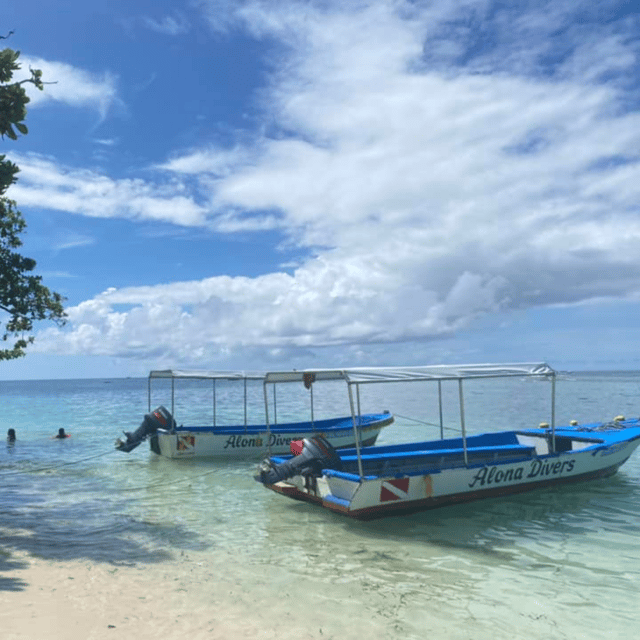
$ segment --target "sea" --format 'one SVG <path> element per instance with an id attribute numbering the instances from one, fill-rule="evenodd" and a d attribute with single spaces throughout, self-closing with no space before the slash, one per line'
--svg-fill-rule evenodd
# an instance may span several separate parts
<path id="1" fill-rule="evenodd" d="M 25 585 L 5 575 L 17 551 L 53 562 L 79 560 L 116 566 L 165 566 L 181 572 L 176 558 L 188 552 L 215 570 L 234 574 L 248 602 L 255 590 L 255 609 L 269 628 L 271 611 L 282 611 L 284 597 L 295 609 L 312 611 L 317 637 L 341 637 L 322 635 L 322 621 L 344 628 L 343 637 L 360 637 L 358 629 L 367 629 L 368 640 L 441 638 L 614 639 L 637 638 L 640 618 L 640 450 L 611 478 L 365 522 L 361 522 L 269 492 L 253 479 L 259 458 L 235 462 L 220 460 L 169 460 L 153 454 L 145 443 L 128 454 L 115 450 L 114 442 L 125 431 L 135 430 L 149 409 L 162 404 L 173 411 L 179 424 L 205 424 L 209 421 L 243 423 L 243 400 L 248 397 L 250 422 L 263 420 L 265 402 L 261 383 L 251 383 L 247 391 L 235 383 L 217 383 L 214 403 L 212 384 L 192 381 L 170 388 L 166 382 L 150 391 L 147 378 L 0 382 L 2 429 L 15 428 L 17 441 L 0 445 L 0 590 L 19 590 Z M 379 436 L 379 445 L 453 435 L 460 430 L 459 389 L 456 383 L 442 385 L 443 415 L 441 426 L 437 384 L 410 383 L 363 386 L 357 397 L 363 412 L 391 411 L 396 421 Z M 543 379 L 468 380 L 463 387 L 467 433 L 534 426 L 551 420 L 551 383 Z M 640 372 L 561 372 L 555 383 L 556 423 L 607 421 L 619 415 L 640 416 Z M 311 406 L 311 392 L 300 384 L 267 398 L 279 421 L 305 418 Z M 341 382 L 313 385 L 313 409 L 316 418 L 348 412 L 346 388 Z M 53 438 L 61 427 L 71 436 L 62 440 Z"/>

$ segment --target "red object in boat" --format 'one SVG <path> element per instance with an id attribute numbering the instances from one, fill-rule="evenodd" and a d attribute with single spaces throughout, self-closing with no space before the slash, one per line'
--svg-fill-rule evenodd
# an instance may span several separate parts
<path id="1" fill-rule="evenodd" d="M 301 454 L 304 447 L 304 443 L 303 440 L 292 440 L 290 443 L 290 449 L 293 455 L 297 455 L 296 456 Z"/>

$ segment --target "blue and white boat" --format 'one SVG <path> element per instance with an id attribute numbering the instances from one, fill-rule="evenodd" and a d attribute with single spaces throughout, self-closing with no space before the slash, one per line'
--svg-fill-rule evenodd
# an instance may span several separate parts
<path id="1" fill-rule="evenodd" d="M 311 438 L 292 445 L 295 456 L 267 458 L 259 468 L 255 478 L 271 490 L 294 499 L 306 501 L 354 518 L 365 519 L 410 512 L 606 477 L 614 474 L 640 444 L 640 421 L 619 416 L 610 421 L 555 426 L 556 371 L 544 364 L 509 364 L 360 369 L 342 370 L 347 384 L 357 390 L 360 385 L 401 382 L 437 382 L 441 421 L 441 437 L 435 440 L 374 447 L 358 446 L 337 451 L 321 438 Z M 464 404 L 463 383 L 468 379 L 521 377 L 548 380 L 551 384 L 551 402 L 547 421 L 537 427 L 467 435 Z M 442 427 L 442 384 L 451 381 L 458 386 L 460 425 L 460 437 L 444 438 Z"/>
<path id="2" fill-rule="evenodd" d="M 300 390 L 308 396 L 309 420 L 304 421 L 278 422 L 276 387 L 278 383 L 268 379 L 264 373 L 167 370 L 150 371 L 148 383 L 148 412 L 136 432 L 125 432 L 125 438 L 116 440 L 116 448 L 127 453 L 144 441 L 149 440 L 151 452 L 169 458 L 220 458 L 257 460 L 267 454 L 289 453 L 291 442 L 316 436 L 324 437 L 336 448 L 373 445 L 383 427 L 393 423 L 394 417 L 387 412 L 376 414 L 362 414 L 351 398 L 350 415 L 318 419 L 314 403 L 312 376 L 299 376 Z M 176 419 L 184 408 L 184 402 L 176 403 L 176 385 L 177 381 L 201 381 L 211 393 L 207 401 L 211 411 L 211 422 L 179 426 Z M 152 388 L 157 381 L 164 381 L 165 392 L 169 393 L 170 411 L 163 405 L 151 410 Z M 264 421 L 257 424 L 249 421 L 250 414 L 264 416 Z M 335 372 L 323 379 L 342 380 L 342 373 Z M 223 418 L 233 414 L 241 418 L 232 422 Z M 263 393 L 256 395 L 256 388 L 262 382 Z M 239 389 L 234 393 L 229 393 L 229 388 L 235 385 Z M 250 406 L 259 399 L 260 407 Z M 234 407 L 226 407 L 224 403 L 233 403 Z M 249 385 L 254 393 L 248 393 Z"/>

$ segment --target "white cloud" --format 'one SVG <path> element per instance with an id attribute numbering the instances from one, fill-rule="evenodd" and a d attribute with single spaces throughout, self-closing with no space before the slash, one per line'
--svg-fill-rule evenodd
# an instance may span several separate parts
<path id="1" fill-rule="evenodd" d="M 143 25 L 153 31 L 167 35 L 173 36 L 186 34 L 190 31 L 191 25 L 184 15 L 178 14 L 172 16 L 165 16 L 160 19 L 156 19 L 148 17 L 141 18 Z"/>
<path id="2" fill-rule="evenodd" d="M 117 85 L 117 79 L 110 71 L 99 74 L 91 73 L 62 62 L 52 61 L 26 56 L 20 56 L 20 63 L 23 69 L 40 69 L 43 73 L 42 79 L 46 83 L 46 90 L 40 91 L 28 83 L 25 87 L 30 98 L 29 108 L 41 106 L 50 101 L 60 102 L 76 108 L 89 108 L 97 110 L 103 120 L 112 108 L 122 108 L 122 102 L 118 96 Z"/>
<path id="3" fill-rule="evenodd" d="M 469 316 L 496 306 L 495 296 L 501 284 L 498 280 L 488 281 L 476 274 L 462 274 L 444 301 L 418 284 L 407 283 L 404 278 L 359 259 L 350 261 L 323 258 L 311 262 L 291 275 L 276 273 L 256 278 L 216 277 L 196 282 L 182 282 L 159 286 L 112 289 L 67 310 L 73 331 L 48 330 L 39 335 L 36 351 L 125 356 L 153 357 L 158 351 L 171 352 L 177 361 L 194 360 L 194 353 L 201 352 L 204 364 L 215 353 L 259 348 L 265 350 L 286 348 L 304 349 L 310 346 L 329 346 L 358 341 L 395 341 L 430 335 L 447 335 L 463 324 Z M 157 342 L 150 336 L 162 336 Z M 396 311 L 402 305 L 402 314 Z"/>
<path id="4" fill-rule="evenodd" d="M 57 232 L 51 241 L 53 246 L 53 251 L 59 251 L 94 245 L 97 240 L 93 237 L 73 232 L 62 233 Z"/>
<path id="5" fill-rule="evenodd" d="M 117 145 L 119 140 L 115 139 L 102 139 L 94 138 L 93 142 L 104 147 L 113 147 Z"/>
<path id="6" fill-rule="evenodd" d="M 217 148 L 195 149 L 191 152 L 179 155 L 157 166 L 158 169 L 183 175 L 197 175 L 228 176 L 238 168 L 248 165 L 256 156 L 256 152 L 245 147 L 236 146 L 232 149 Z"/>
<path id="7" fill-rule="evenodd" d="M 20 177 L 41 185 L 47 200 L 88 215 L 124 215 L 161 219 L 184 225 L 212 224 L 221 231 L 280 228 L 300 245 L 316 252 L 292 274 L 275 273 L 253 278 L 212 278 L 205 281 L 108 291 L 70 310 L 71 330 L 41 334 L 38 348 L 164 358 L 182 362 L 201 358 L 205 364 L 224 353 L 259 348 L 265 353 L 285 349 L 423 339 L 450 335 L 483 314 L 538 305 L 578 302 L 605 296 L 631 299 L 640 293 L 640 265 L 635 248 L 640 240 L 639 113 L 624 109 L 624 76 L 635 57 L 635 42 L 618 34 L 625 24 L 567 29 L 557 51 L 548 36 L 573 20 L 569 3 L 528 11 L 502 11 L 490 20 L 482 2 L 420 4 L 380 1 L 342 9 L 343 4 L 240 3 L 237 14 L 254 33 L 281 37 L 290 48 L 263 99 L 271 132 L 233 150 L 193 149 L 160 167 L 178 178 L 167 188 L 134 181 L 114 181 L 90 173 L 52 172 L 50 164 L 34 162 Z M 170 196 L 186 174 L 212 192 L 205 211 L 184 192 Z M 483 50 L 479 45 L 474 20 L 491 36 Z M 224 24 L 235 16 L 226 11 Z"/>
<path id="8" fill-rule="evenodd" d="M 139 179 L 114 179 L 92 170 L 67 168 L 47 158 L 36 156 L 19 156 L 12 154 L 11 158 L 20 166 L 20 181 L 10 188 L 8 194 L 25 206 L 65 211 L 91 217 L 106 218 L 116 217 L 120 218 L 166 222 L 184 226 L 204 226 L 206 222 L 206 210 L 202 208 L 177 180 L 162 184 L 155 184 Z"/>

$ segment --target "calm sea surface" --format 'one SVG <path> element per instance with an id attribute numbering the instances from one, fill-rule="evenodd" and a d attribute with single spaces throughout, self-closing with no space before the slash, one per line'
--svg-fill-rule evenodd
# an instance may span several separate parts
<path id="1" fill-rule="evenodd" d="M 202 562 L 235 574 L 245 593 L 260 585 L 258 607 L 269 625 L 269 612 L 284 596 L 295 597 L 296 606 L 313 608 L 315 619 L 338 619 L 348 637 L 358 637 L 358 628 L 374 624 L 381 638 L 637 638 L 640 616 L 640 451 L 611 479 L 362 523 L 270 493 L 252 479 L 256 459 L 240 463 L 163 459 L 150 452 L 146 443 L 127 455 L 114 450 L 114 438 L 137 427 L 148 409 L 147 379 L 0 382 L 2 429 L 16 428 L 17 443 L 0 446 L 0 590 L 21 588 L 2 574 L 11 566 L 11 550 L 20 550 L 51 560 L 86 560 L 117 565 L 170 563 L 183 552 L 197 554 Z M 465 387 L 467 429 L 483 431 L 532 426 L 550 419 L 550 383 L 542 381 L 470 382 Z M 561 374 L 557 381 L 557 423 L 640 416 L 640 372 Z M 438 437 L 437 386 L 410 384 L 363 387 L 361 398 L 363 412 L 391 410 L 397 422 L 382 433 L 379 444 Z M 175 412 L 178 423 L 207 423 L 213 411 L 210 388 L 190 382 L 177 388 Z M 349 413 L 344 385 L 314 386 L 315 417 Z M 242 389 L 218 383 L 216 419 L 243 422 Z M 305 417 L 310 394 L 302 388 L 286 389 L 277 396 L 278 421 Z M 458 425 L 457 385 L 444 386 L 446 435 L 453 435 Z M 263 402 L 260 385 L 249 388 L 250 422 L 262 421 Z M 152 406 L 172 404 L 166 385 L 152 394 Z M 51 439 L 61 426 L 73 437 L 62 441 Z"/>

